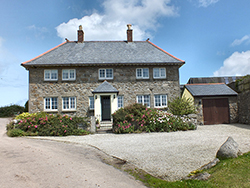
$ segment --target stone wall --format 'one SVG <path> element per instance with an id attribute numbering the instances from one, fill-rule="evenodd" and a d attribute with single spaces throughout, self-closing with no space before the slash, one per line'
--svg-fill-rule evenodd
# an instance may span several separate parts
<path id="1" fill-rule="evenodd" d="M 250 124 L 250 76 L 246 76 L 248 77 L 243 78 L 243 80 L 238 82 L 238 98 L 239 116 L 239 123 Z"/>
<path id="2" fill-rule="evenodd" d="M 98 67 L 99 66 L 87 67 L 46 67 L 46 69 L 58 69 L 58 81 L 44 81 L 44 68 L 29 68 L 29 112 L 33 113 L 40 111 L 44 111 L 44 97 L 58 97 L 58 112 L 73 115 L 75 114 L 79 116 L 89 116 L 93 115 L 93 110 L 89 110 L 89 97 L 93 96 L 92 91 L 104 81 L 102 80 L 98 80 L 98 68 L 113 68 L 114 80 L 106 80 L 119 91 L 119 95 L 124 95 L 124 106 L 136 102 L 136 95 L 141 94 L 150 95 L 151 99 L 151 107 L 154 107 L 154 94 L 167 94 L 169 100 L 172 98 L 180 95 L 179 82 L 179 66 L 165 66 L 166 70 L 166 79 L 153 79 L 153 66 L 146 66 L 149 70 L 150 79 L 136 79 L 136 68 L 145 68 L 145 66 L 134 66 L 130 66 Z M 77 111 L 62 111 L 62 97 L 76 97 L 77 103 Z M 76 80 L 72 81 L 62 81 L 62 69 L 68 69 L 76 69 Z"/>

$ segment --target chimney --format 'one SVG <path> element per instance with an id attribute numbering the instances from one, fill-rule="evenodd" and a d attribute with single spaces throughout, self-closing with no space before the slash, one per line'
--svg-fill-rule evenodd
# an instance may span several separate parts
<path id="1" fill-rule="evenodd" d="M 133 42 L 133 38 L 132 33 L 133 35 L 133 30 L 131 29 L 132 25 L 131 24 L 127 24 L 128 29 L 127 30 L 127 42 Z"/>
<path id="2" fill-rule="evenodd" d="M 79 26 L 78 35 L 78 43 L 82 43 L 84 40 L 84 33 L 82 29 L 82 25 Z"/>

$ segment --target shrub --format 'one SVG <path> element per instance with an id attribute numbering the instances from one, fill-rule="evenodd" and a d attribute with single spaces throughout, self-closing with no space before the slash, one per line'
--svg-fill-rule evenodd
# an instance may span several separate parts
<path id="1" fill-rule="evenodd" d="M 87 125 L 85 118 L 79 117 L 71 117 L 67 115 L 54 114 L 48 114 L 44 112 L 40 112 L 38 113 L 32 113 L 34 114 L 24 113 L 19 115 L 10 123 L 6 127 L 8 132 L 11 131 L 20 129 L 24 132 L 26 136 L 32 136 L 36 135 L 41 136 L 57 136 L 78 135 L 83 135 L 88 134 L 88 132 L 77 128 L 79 123 Z"/>
<path id="2" fill-rule="evenodd" d="M 23 130 L 19 129 L 12 129 L 8 131 L 7 134 L 9 137 L 14 137 L 25 136 L 25 132 Z"/>
<path id="3" fill-rule="evenodd" d="M 11 106 L 0 107 L 0 117 L 12 117 L 16 115 L 17 114 L 23 113 L 24 111 L 24 107 L 17 105 L 9 105 Z"/>
<path id="4" fill-rule="evenodd" d="M 192 130 L 196 129 L 195 125 L 191 124 L 187 119 L 176 116 L 172 114 L 154 109 L 147 108 L 147 107 L 140 104 L 134 104 L 127 107 L 123 108 L 120 109 L 113 114 L 112 113 L 113 119 L 113 132 L 118 133 L 122 133 L 145 132 L 166 132 L 182 130 L 184 131 L 187 130 Z"/>
<path id="5" fill-rule="evenodd" d="M 177 97 L 172 100 L 173 101 L 168 101 L 168 104 L 170 112 L 175 115 L 184 115 L 196 113 L 196 109 L 194 105 L 193 105 L 191 100 L 189 97 L 188 99 L 184 98 Z"/>

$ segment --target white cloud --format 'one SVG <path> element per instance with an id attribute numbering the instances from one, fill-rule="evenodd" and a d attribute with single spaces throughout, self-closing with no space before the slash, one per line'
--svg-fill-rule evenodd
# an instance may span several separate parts
<path id="1" fill-rule="evenodd" d="M 149 30 L 155 30 L 159 26 L 156 19 L 162 16 L 167 16 L 169 17 L 178 15 L 178 9 L 174 6 L 170 5 L 171 0 L 154 0 L 156 1 L 148 0 L 105 0 L 102 5 L 104 9 L 104 14 L 94 13 L 89 16 L 85 16 L 80 19 L 75 18 L 70 20 L 66 23 L 63 23 L 56 27 L 59 38 L 60 37 L 63 39 L 67 38 L 71 40 L 75 41 L 77 36 L 76 31 L 81 24 L 85 33 L 85 40 L 126 40 L 126 25 L 129 23 L 133 25 L 132 27 L 134 31 L 134 40 L 142 40 L 152 36 L 150 36 Z"/>
<path id="2" fill-rule="evenodd" d="M 208 7 L 209 5 L 217 3 L 219 0 L 198 0 L 199 4 L 199 6 L 204 7 Z"/>
<path id="3" fill-rule="evenodd" d="M 245 42 L 249 43 L 250 42 L 250 38 L 249 35 L 246 35 L 240 39 L 238 39 L 234 40 L 232 44 L 230 45 L 232 46 L 236 46 L 240 45 L 244 42 Z"/>
<path id="4" fill-rule="evenodd" d="M 243 76 L 249 74 L 250 74 L 250 49 L 249 51 L 241 52 L 235 52 L 229 57 L 225 60 L 222 67 L 218 70 L 214 72 L 214 76 Z"/>

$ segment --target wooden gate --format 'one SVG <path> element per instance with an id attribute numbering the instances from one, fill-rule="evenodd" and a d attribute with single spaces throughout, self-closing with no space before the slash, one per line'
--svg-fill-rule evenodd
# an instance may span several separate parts
<path id="1" fill-rule="evenodd" d="M 203 106 L 203 111 L 204 125 L 221 124 L 226 124 L 230 123 L 229 112 L 229 105 L 228 98 L 220 98 L 216 99 L 204 99 L 202 100 Z"/>

